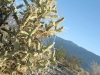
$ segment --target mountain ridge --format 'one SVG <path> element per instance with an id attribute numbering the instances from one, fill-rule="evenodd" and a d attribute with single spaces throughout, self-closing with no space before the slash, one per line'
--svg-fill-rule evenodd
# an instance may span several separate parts
<path id="1" fill-rule="evenodd" d="M 70 55 L 75 54 L 78 58 L 82 59 L 83 63 L 82 68 L 86 69 L 84 70 L 90 69 L 90 66 L 91 62 L 95 62 L 94 61 L 98 63 L 99 65 L 100 63 L 100 56 L 96 55 L 95 53 L 91 52 L 84 48 L 79 46 L 73 42 L 72 41 L 63 39 L 57 36 L 56 35 L 55 43 L 55 47 L 58 46 L 63 46 L 65 49 L 66 47 L 66 49 Z M 54 38 L 53 37 L 49 39 L 49 43 L 53 41 Z"/>

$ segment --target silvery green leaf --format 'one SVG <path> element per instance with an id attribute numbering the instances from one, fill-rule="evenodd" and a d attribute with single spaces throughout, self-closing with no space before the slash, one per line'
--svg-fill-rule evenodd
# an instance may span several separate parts
<path id="1" fill-rule="evenodd" d="M 55 22 L 55 24 L 56 26 L 65 19 L 63 18 L 60 19 Z"/>
<path id="2" fill-rule="evenodd" d="M 63 26 L 61 27 L 55 31 L 60 32 L 62 31 L 64 27 Z"/>
<path id="3" fill-rule="evenodd" d="M 33 30 L 30 32 L 30 36 L 31 36 L 38 30 L 39 26 L 40 25 L 36 26 L 35 26 Z"/>
<path id="4" fill-rule="evenodd" d="M 31 44 L 31 39 L 29 37 L 28 44 L 29 48 Z"/>
<path id="5" fill-rule="evenodd" d="M 24 31 L 20 31 L 20 33 L 28 35 L 28 32 Z"/>

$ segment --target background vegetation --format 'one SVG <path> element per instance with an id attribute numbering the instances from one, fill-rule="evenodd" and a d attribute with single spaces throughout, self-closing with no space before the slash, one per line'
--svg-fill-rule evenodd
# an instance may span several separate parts
<path id="1" fill-rule="evenodd" d="M 57 61 L 61 62 L 64 66 L 69 68 L 72 69 L 79 69 L 77 68 L 81 67 L 82 63 L 82 60 L 74 55 L 73 53 L 73 55 L 69 55 L 67 50 L 61 46 L 57 46 L 56 49 L 55 56 L 57 60 Z"/>
<path id="2" fill-rule="evenodd" d="M 91 70 L 90 71 L 91 75 L 100 75 L 100 64 L 98 64 L 95 62 L 91 62 L 90 66 Z"/>

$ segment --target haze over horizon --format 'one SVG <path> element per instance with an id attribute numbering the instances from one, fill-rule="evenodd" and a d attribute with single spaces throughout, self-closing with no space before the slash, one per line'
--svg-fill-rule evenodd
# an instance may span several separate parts
<path id="1" fill-rule="evenodd" d="M 65 28 L 63 32 L 57 35 L 58 36 L 66 40 L 69 40 L 73 42 L 79 46 L 84 48 L 91 52 L 95 53 L 95 54 L 100 56 L 100 38 L 99 40 L 100 36 L 100 29 L 99 31 L 100 27 L 100 0 L 87 0 L 89 1 L 85 0 L 64 0 L 60 1 L 62 0 L 57 0 L 57 4 L 58 12 L 60 16 L 65 18 L 65 19 L 61 24 L 62 26 L 63 24 Z"/>

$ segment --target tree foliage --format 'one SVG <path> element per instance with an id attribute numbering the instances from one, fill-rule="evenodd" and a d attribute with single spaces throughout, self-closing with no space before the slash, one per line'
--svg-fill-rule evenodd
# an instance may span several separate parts
<path id="1" fill-rule="evenodd" d="M 65 58 L 68 57 L 68 53 L 66 49 L 62 47 L 58 46 L 57 46 L 55 50 L 56 50 L 55 55 L 56 59 L 61 62 L 62 62 L 67 59 Z"/>
<path id="2" fill-rule="evenodd" d="M 39 39 L 39 38 L 44 37 L 49 37 L 53 35 L 62 31 L 63 27 L 58 27 L 59 23 L 65 19 L 63 18 L 59 18 L 56 7 L 56 1 L 54 0 L 21 0 L 21 3 L 17 4 L 19 0 L 0 0 L 0 74 L 9 75 L 24 75 L 33 74 L 33 68 L 43 68 L 51 61 L 48 59 L 54 59 L 54 51 L 52 55 L 51 49 L 54 44 L 54 42 L 47 46 L 43 45 Z M 10 22 L 10 19 L 7 23 L 8 18 L 11 17 L 15 20 L 14 21 L 18 26 L 18 28 L 13 27 L 9 27 L 8 24 L 12 24 L 8 22 Z"/>
<path id="3" fill-rule="evenodd" d="M 91 72 L 90 70 L 91 75 L 100 75 L 100 64 L 96 63 L 97 62 L 93 62 L 90 64 Z"/>
<path id="4" fill-rule="evenodd" d="M 56 50 L 55 54 L 55 58 L 56 56 L 57 61 L 61 62 L 62 64 L 70 69 L 78 69 L 82 64 L 82 60 L 75 55 L 76 54 L 70 55 L 69 55 L 67 50 L 64 48 L 60 46 L 57 46 L 55 52 Z"/>

